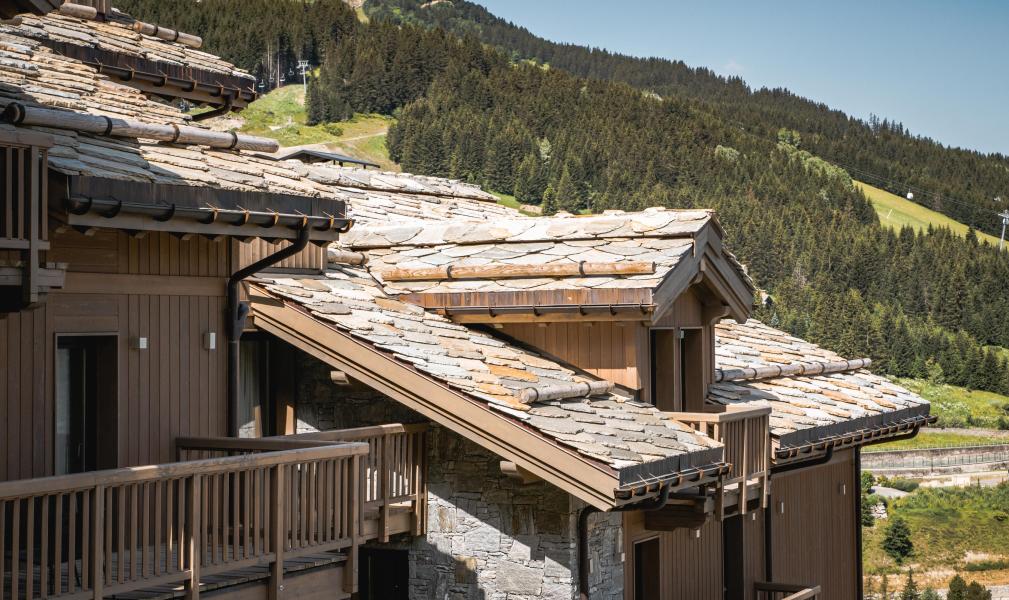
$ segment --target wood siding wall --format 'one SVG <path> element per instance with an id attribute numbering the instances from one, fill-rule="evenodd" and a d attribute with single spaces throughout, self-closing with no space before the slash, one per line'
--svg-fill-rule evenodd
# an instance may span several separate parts
<path id="1" fill-rule="evenodd" d="M 626 513 L 624 521 L 626 566 L 625 571 L 625 598 L 634 599 L 634 543 L 659 536 L 662 569 L 660 586 L 661 592 L 659 600 L 720 600 L 723 593 L 722 523 L 715 519 L 709 519 L 699 530 L 689 529 L 677 529 L 671 532 L 661 532 L 649 531 L 644 528 L 644 518 L 641 512 Z"/>
<path id="2" fill-rule="evenodd" d="M 742 516 L 743 520 L 743 561 L 744 599 L 749 600 L 758 600 L 754 586 L 757 582 L 766 580 L 765 571 L 765 554 L 764 525 L 765 513 L 762 508 Z"/>
<path id="3" fill-rule="evenodd" d="M 278 263 L 274 268 L 276 268 L 318 273 L 324 270 L 327 260 L 327 248 L 309 244 L 306 248 L 297 254 Z M 242 268 L 264 257 L 274 253 L 289 245 L 289 242 L 281 242 L 274 244 L 259 239 L 255 239 L 247 242 L 233 242 L 237 258 L 236 268 Z"/>
<path id="4" fill-rule="evenodd" d="M 705 387 L 712 381 L 714 370 L 714 344 L 713 325 L 704 322 L 704 306 L 695 291 L 687 290 L 661 318 L 649 326 L 634 322 L 596 322 L 503 324 L 503 333 L 600 377 L 632 390 L 641 392 L 643 399 L 650 399 L 650 352 L 649 327 L 673 328 L 680 327 L 703 328 L 702 342 L 704 382 Z M 675 371 L 673 377 L 678 380 L 679 361 L 675 360 L 669 367 Z"/>
<path id="5" fill-rule="evenodd" d="M 641 376 L 642 365 L 647 363 L 647 330 L 637 322 L 598 322 L 586 323 L 504 324 L 503 333 L 607 380 L 637 391 L 643 387 Z"/>
<path id="6" fill-rule="evenodd" d="M 849 600 L 857 597 L 857 551 L 855 544 L 858 520 L 855 514 L 853 495 L 859 491 L 854 487 L 854 467 L 852 451 L 836 454 L 834 460 L 826 465 L 775 476 L 772 487 L 772 533 L 774 582 L 821 585 L 823 600 Z M 780 502 L 784 502 L 784 513 L 781 512 Z"/>
<path id="7" fill-rule="evenodd" d="M 0 481 L 52 475 L 54 439 L 54 367 L 58 334 L 104 334 L 117 336 L 118 419 L 118 465 L 129 466 L 172 461 L 171 440 L 177 435 L 224 435 L 226 431 L 226 353 L 224 341 L 224 278 L 228 273 L 229 260 L 227 242 L 211 242 L 199 237 L 183 241 L 166 234 L 152 234 L 138 240 L 117 232 L 101 232 L 91 237 L 72 232 L 55 235 L 50 259 L 70 263 L 66 288 L 52 293 L 41 307 L 0 318 Z M 204 350 L 204 334 L 211 331 L 217 334 L 217 350 Z M 147 337 L 147 350 L 134 349 L 133 339 Z"/>
<path id="8" fill-rule="evenodd" d="M 703 355 L 703 361 L 702 368 L 704 376 L 704 390 L 712 382 L 715 368 L 714 359 L 714 331 L 713 324 L 705 321 L 703 304 L 697 294 L 691 289 L 687 289 L 674 303 L 672 308 L 652 323 L 652 327 L 661 328 L 700 328 L 702 333 L 701 351 Z M 650 382 L 650 361 L 643 361 L 644 368 L 642 373 L 643 381 Z M 674 370 L 673 378 L 678 382 L 680 361 L 676 359 L 670 367 Z M 682 401 L 677 397 L 677 405 L 682 407 Z M 645 332 L 647 348 L 647 332 Z M 645 393 L 646 397 L 650 398 L 649 394 Z"/>

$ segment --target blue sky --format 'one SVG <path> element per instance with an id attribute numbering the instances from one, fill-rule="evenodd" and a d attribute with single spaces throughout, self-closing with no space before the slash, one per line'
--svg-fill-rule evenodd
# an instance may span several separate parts
<path id="1" fill-rule="evenodd" d="M 533 33 L 551 40 L 603 47 L 626 54 L 680 59 L 692 66 L 706 66 L 723 75 L 739 75 L 753 87 L 782 87 L 862 118 L 874 114 L 903 122 L 913 133 L 926 135 L 948 145 L 1009 154 L 1009 1 L 883 1 L 848 0 L 840 2 L 784 0 L 775 2 L 712 0 L 475 0 L 497 15 L 530 29 Z"/>

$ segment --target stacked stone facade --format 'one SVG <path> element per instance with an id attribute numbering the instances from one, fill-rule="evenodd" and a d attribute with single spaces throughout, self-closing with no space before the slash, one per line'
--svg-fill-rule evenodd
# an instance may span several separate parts
<path id="1" fill-rule="evenodd" d="M 425 537 L 392 541 L 388 546 L 409 550 L 410 598 L 448 600 L 569 600 L 577 597 L 578 564 L 577 545 L 578 513 L 585 505 L 566 493 L 543 482 L 526 485 L 501 473 L 499 457 L 443 428 L 432 425 L 428 442 L 428 529 Z M 330 381 L 328 366 L 303 355 L 297 366 L 299 385 L 297 410 L 300 430 L 337 429 L 396 422 L 423 422 L 423 417 L 363 385 L 337 386 Z M 595 514 L 589 518 L 590 599 L 617 600 L 623 597 L 623 553 L 620 514 Z"/>

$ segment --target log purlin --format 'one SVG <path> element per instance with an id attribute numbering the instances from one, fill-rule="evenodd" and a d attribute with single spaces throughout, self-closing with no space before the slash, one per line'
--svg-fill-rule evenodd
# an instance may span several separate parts
<path id="1" fill-rule="evenodd" d="M 459 266 L 447 265 L 439 267 L 414 269 L 389 269 L 377 273 L 382 279 L 390 281 L 416 281 L 450 279 L 486 279 L 540 277 L 577 277 L 607 275 L 630 275 L 653 274 L 655 270 L 655 263 L 643 261 L 635 262 L 614 262 L 606 263 L 581 261 L 576 263 L 546 264 L 501 264 L 481 266 Z"/>

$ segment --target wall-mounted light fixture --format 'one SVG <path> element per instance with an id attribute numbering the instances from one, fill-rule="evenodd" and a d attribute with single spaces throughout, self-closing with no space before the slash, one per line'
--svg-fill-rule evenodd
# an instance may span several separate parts
<path id="1" fill-rule="evenodd" d="M 137 350 L 148 350 L 148 337 L 133 337 L 131 340 L 131 348 Z"/>
<path id="2" fill-rule="evenodd" d="M 216 332 L 211 331 L 205 333 L 203 343 L 204 349 L 212 351 L 212 350 L 216 350 Z"/>

